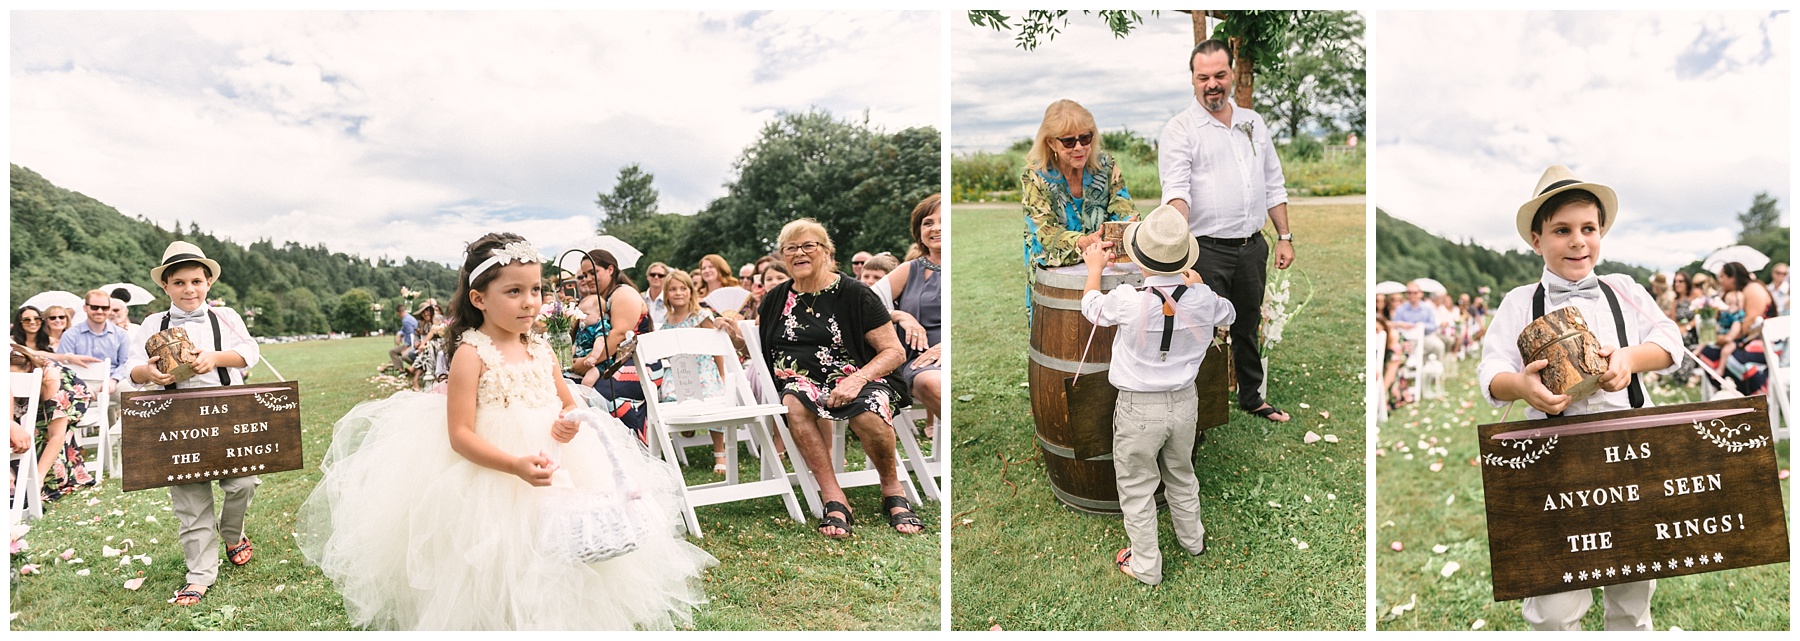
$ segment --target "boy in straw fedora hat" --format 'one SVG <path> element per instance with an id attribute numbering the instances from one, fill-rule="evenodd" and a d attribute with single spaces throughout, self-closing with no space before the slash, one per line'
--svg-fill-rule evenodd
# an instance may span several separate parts
<path id="1" fill-rule="evenodd" d="M 1671 370 L 1684 351 L 1673 321 L 1662 314 L 1647 290 L 1626 275 L 1595 275 L 1603 237 L 1616 226 L 1619 208 L 1612 188 L 1580 180 L 1564 165 L 1549 166 L 1515 216 L 1518 233 L 1546 262 L 1540 280 L 1508 291 L 1489 326 L 1479 370 L 1480 385 L 1493 407 L 1502 408 L 1522 399 L 1530 406 L 1526 416 L 1536 419 L 1558 414 L 1568 416 L 1650 406 L 1638 373 Z M 1548 391 L 1538 376 L 1548 361 L 1524 362 L 1516 341 L 1525 327 L 1544 313 L 1571 306 L 1577 308 L 1602 346 L 1599 354 L 1608 360 L 1608 369 L 1599 376 L 1600 391 L 1580 400 Z M 1606 630 L 1652 630 L 1649 602 L 1656 583 L 1652 579 L 1603 587 Z M 1576 630 L 1592 603 L 1592 590 L 1583 590 L 1523 599 L 1522 615 L 1530 626 L 1540 630 Z"/>
<path id="2" fill-rule="evenodd" d="M 1204 527 L 1200 519 L 1198 489 L 1193 463 L 1198 407 L 1195 380 L 1216 326 L 1231 324 L 1236 314 L 1231 304 L 1203 285 L 1193 266 L 1199 257 L 1198 243 L 1189 233 L 1186 218 L 1174 207 L 1165 204 L 1126 228 L 1122 241 L 1126 254 L 1145 274 L 1142 289 L 1122 285 L 1110 292 L 1099 292 L 1102 272 L 1111 260 L 1110 241 L 1091 244 L 1082 253 L 1088 271 L 1081 312 L 1095 326 L 1120 326 L 1114 337 L 1108 381 L 1119 390 L 1114 412 L 1113 454 L 1120 505 L 1131 546 L 1117 551 L 1114 561 L 1121 571 L 1151 586 L 1162 582 L 1154 492 L 1160 482 L 1164 486 L 1177 541 L 1192 555 L 1204 554 Z"/>
<path id="3" fill-rule="evenodd" d="M 177 240 L 168 246 L 159 265 L 151 269 L 150 277 L 159 284 L 171 302 L 171 309 L 148 316 L 131 342 L 128 365 L 131 380 L 147 389 L 191 389 L 243 384 L 245 371 L 259 361 L 259 349 L 235 310 L 208 305 L 206 296 L 220 274 L 219 265 L 193 244 Z M 228 541 L 227 557 L 235 566 L 249 563 L 254 549 L 244 533 L 245 515 L 260 479 L 255 475 L 216 480 L 226 497 L 215 518 L 213 480 L 169 486 L 172 508 L 179 521 L 179 536 L 187 566 L 186 585 L 176 591 L 174 603 L 185 606 L 197 604 L 217 578 L 220 539 Z M 183 327 L 194 347 L 193 377 L 177 382 L 158 367 L 158 358 L 149 357 L 144 342 L 154 334 L 173 327 Z"/>

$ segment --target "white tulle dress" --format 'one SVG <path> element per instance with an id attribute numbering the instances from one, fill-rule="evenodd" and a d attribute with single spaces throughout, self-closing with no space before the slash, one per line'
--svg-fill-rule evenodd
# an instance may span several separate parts
<path id="1" fill-rule="evenodd" d="M 360 404 L 335 424 L 332 444 L 321 465 L 323 477 L 301 510 L 298 537 L 304 556 L 335 582 L 352 623 L 366 628 L 440 630 L 579 630 L 668 629 L 691 621 L 692 609 L 706 600 L 698 577 L 717 560 L 682 538 L 678 470 L 646 455 L 616 419 L 585 409 L 570 413 L 583 423 L 577 438 L 560 448 L 561 466 L 550 488 L 533 487 L 514 475 L 479 466 L 449 448 L 445 395 L 401 391 L 389 398 Z M 549 430 L 561 407 L 554 388 L 555 358 L 546 343 L 535 339 L 528 350 L 533 360 L 507 364 L 488 336 L 471 330 L 462 339 L 475 347 L 486 368 L 479 381 L 475 432 L 498 448 L 517 455 L 557 451 Z M 641 497 L 650 533 L 636 550 L 595 564 L 572 561 L 543 542 L 543 514 L 574 492 L 601 494 L 619 490 L 607 447 L 613 447 L 631 495 Z"/>

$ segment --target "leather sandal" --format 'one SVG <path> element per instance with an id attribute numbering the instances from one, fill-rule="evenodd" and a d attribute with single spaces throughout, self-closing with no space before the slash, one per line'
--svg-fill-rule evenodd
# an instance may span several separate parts
<path id="1" fill-rule="evenodd" d="M 1131 548 L 1127 547 L 1117 551 L 1115 555 L 1115 566 L 1123 573 L 1135 579 L 1138 578 L 1130 566 L 1130 560 L 1132 556 Z"/>
<path id="2" fill-rule="evenodd" d="M 254 548 L 250 541 L 247 537 L 243 537 L 238 544 L 227 548 L 227 559 L 233 564 L 237 566 L 242 566 L 247 564 L 253 557 Z M 239 560 L 239 554 L 243 554 L 243 560 Z"/>
<path id="3" fill-rule="evenodd" d="M 903 496 L 883 496 L 882 507 L 883 512 L 887 514 L 889 524 L 902 534 L 918 534 L 923 532 L 924 528 L 921 520 L 911 509 L 909 501 Z M 910 525 L 920 528 L 915 532 L 900 532 L 898 528 L 903 525 Z M 901 512 L 891 512 L 895 507 L 902 508 Z"/>
<path id="4" fill-rule="evenodd" d="M 187 588 L 196 584 L 186 584 L 183 588 L 176 591 L 174 598 L 170 601 L 177 605 L 185 607 L 197 604 L 205 596 L 206 592 Z"/>
<path id="5" fill-rule="evenodd" d="M 823 515 L 816 526 L 822 535 L 832 539 L 842 539 L 850 537 L 853 533 L 852 528 L 854 521 L 852 511 L 844 504 L 837 501 L 825 501 L 823 508 Z M 825 534 L 823 528 L 834 527 L 841 529 L 843 534 L 836 536 Z M 844 518 L 839 518 L 831 514 L 835 512 L 844 514 Z"/>

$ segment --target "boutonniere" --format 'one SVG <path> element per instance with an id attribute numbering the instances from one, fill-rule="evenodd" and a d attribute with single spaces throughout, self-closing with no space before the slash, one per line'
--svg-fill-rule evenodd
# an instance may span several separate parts
<path id="1" fill-rule="evenodd" d="M 1256 152 L 1253 133 L 1254 127 L 1253 122 L 1245 122 L 1234 125 L 1234 128 L 1242 132 L 1251 143 L 1251 148 L 1254 156 Z"/>

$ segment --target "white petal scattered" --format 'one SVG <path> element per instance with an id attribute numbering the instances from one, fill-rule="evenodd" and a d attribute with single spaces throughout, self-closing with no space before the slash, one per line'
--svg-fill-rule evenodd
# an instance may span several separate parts
<path id="1" fill-rule="evenodd" d="M 1315 432 L 1309 430 L 1305 434 L 1303 438 L 1304 443 L 1310 444 L 1322 440 L 1321 436 Z"/>
<path id="2" fill-rule="evenodd" d="M 1433 546 L 1432 551 L 1436 554 L 1441 554 L 1445 553 L 1449 549 L 1447 545 L 1440 544 Z"/>
<path id="3" fill-rule="evenodd" d="M 146 522 L 154 523 L 158 521 L 155 516 L 151 515 L 147 515 L 145 519 Z"/>
<path id="4" fill-rule="evenodd" d="M 1339 438 L 1335 434 L 1331 434 L 1327 433 L 1322 437 L 1325 442 L 1332 443 L 1339 443 Z"/>
<path id="5" fill-rule="evenodd" d="M 1309 495 L 1303 495 L 1303 498 L 1306 503 L 1310 503 L 1313 502 L 1311 496 Z"/>
<path id="6" fill-rule="evenodd" d="M 1472 624 L 1470 630 L 1477 630 L 1481 629 L 1485 627 L 1486 623 L 1485 619 L 1476 619 Z"/>
<path id="7" fill-rule="evenodd" d="M 137 577 L 124 582 L 123 587 L 128 590 L 138 590 L 146 579 L 143 577 Z"/>
<path id="8" fill-rule="evenodd" d="M 287 564 L 288 562 L 288 560 L 284 559 L 279 561 L 279 564 Z"/>
<path id="9" fill-rule="evenodd" d="M 1275 501 L 1268 501 L 1268 506 L 1275 508 L 1280 508 L 1283 506 L 1279 502 Z"/>
<path id="10" fill-rule="evenodd" d="M 1300 403 L 1299 406 L 1302 409 L 1310 409 L 1310 405 L 1306 403 Z"/>
<path id="11" fill-rule="evenodd" d="M 1454 503 L 1455 497 L 1453 493 L 1447 496 L 1445 503 L 1446 505 L 1450 505 Z"/>
<path id="12" fill-rule="evenodd" d="M 1327 493 L 1326 496 L 1327 500 L 1331 501 L 1335 501 L 1336 499 L 1335 494 L 1333 493 Z"/>
<path id="13" fill-rule="evenodd" d="M 1442 462 L 1438 461 L 1430 464 L 1429 468 L 1431 472 L 1438 472 L 1442 470 L 1444 466 Z"/>
<path id="14" fill-rule="evenodd" d="M 275 592 L 280 592 L 285 589 L 285 585 L 283 583 L 282 585 L 278 585 L 272 590 Z"/>
<path id="15" fill-rule="evenodd" d="M 59 554 L 61 560 L 68 560 L 74 557 L 75 553 L 75 548 L 69 548 Z"/>
<path id="16" fill-rule="evenodd" d="M 70 560 L 67 562 L 72 565 L 84 563 L 84 559 L 78 557 Z"/>
<path id="17" fill-rule="evenodd" d="M 100 499 L 96 498 L 92 498 L 85 504 L 90 507 L 100 504 Z"/>
<path id="18" fill-rule="evenodd" d="M 1308 543 L 1304 541 L 1297 541 L 1297 549 L 1301 550 L 1305 550 L 1310 548 Z"/>
<path id="19" fill-rule="evenodd" d="M 112 547 L 108 545 L 103 545 L 103 556 L 108 557 L 119 557 L 123 550 Z"/>
<path id="20" fill-rule="evenodd" d="M 1455 561 L 1448 561 L 1440 571 L 1440 575 L 1447 578 L 1460 569 L 1460 564 Z"/>
<path id="21" fill-rule="evenodd" d="M 152 564 L 152 558 L 148 555 L 137 555 L 132 558 L 137 560 L 143 564 L 147 566 Z"/>
<path id="22" fill-rule="evenodd" d="M 1416 607 L 1416 594 L 1413 594 L 1407 603 L 1394 606 L 1390 611 L 1390 615 L 1395 617 L 1399 616 Z"/>
<path id="23" fill-rule="evenodd" d="M 123 510 L 116 509 L 109 512 L 108 516 L 122 516 L 125 514 Z"/>
<path id="24" fill-rule="evenodd" d="M 88 576 L 91 572 L 91 570 L 85 568 L 80 570 L 75 573 L 78 576 Z"/>

